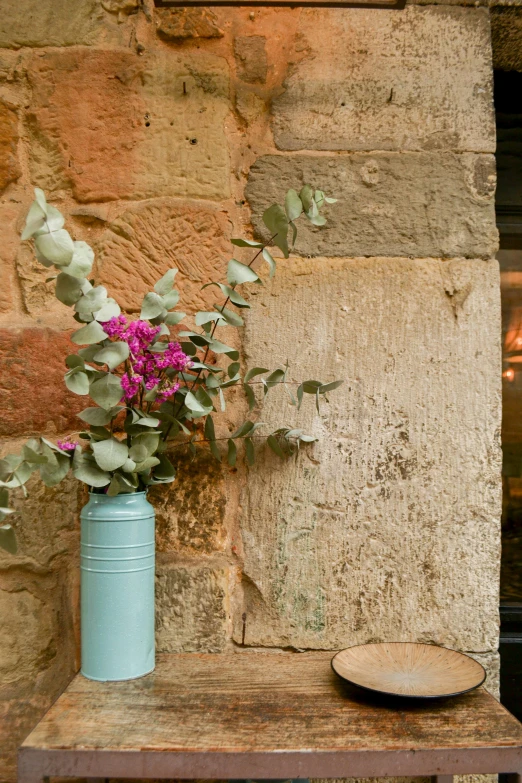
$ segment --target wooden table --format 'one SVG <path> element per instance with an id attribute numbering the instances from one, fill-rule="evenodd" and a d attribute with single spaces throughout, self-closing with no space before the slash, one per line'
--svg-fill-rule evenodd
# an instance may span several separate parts
<path id="1" fill-rule="evenodd" d="M 241 653 L 226 655 L 160 655 L 155 672 L 141 679 L 119 683 L 96 683 L 77 676 L 25 741 L 19 753 L 19 783 L 36 783 L 44 777 L 227 779 L 321 778 L 430 775 L 445 778 L 456 774 L 505 772 L 516 774 L 522 772 L 522 725 L 483 689 L 444 701 L 413 703 L 366 695 L 341 682 L 330 668 L 331 653 Z"/>

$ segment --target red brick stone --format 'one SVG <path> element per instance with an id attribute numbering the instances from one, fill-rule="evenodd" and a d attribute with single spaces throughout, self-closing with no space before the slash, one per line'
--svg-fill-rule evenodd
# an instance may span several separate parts
<path id="1" fill-rule="evenodd" d="M 18 133 L 18 122 L 17 113 L 11 105 L 0 99 L 0 194 L 12 182 L 16 181 L 21 176 L 21 170 L 17 155 Z"/>
<path id="2" fill-rule="evenodd" d="M 66 356 L 76 350 L 67 333 L 53 331 L 49 329 L 27 328 L 18 330 L 0 329 L 0 363 L 2 370 L 0 385 L 0 436 L 16 436 L 60 433 L 79 428 L 79 422 L 74 414 L 86 407 L 88 398 L 77 396 L 67 390 L 63 380 Z"/>

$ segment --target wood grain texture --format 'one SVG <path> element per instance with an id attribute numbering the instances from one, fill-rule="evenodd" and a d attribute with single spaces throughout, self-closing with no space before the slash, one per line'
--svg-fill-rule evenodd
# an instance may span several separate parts
<path id="1" fill-rule="evenodd" d="M 433 645 L 397 642 L 389 643 L 358 645 L 339 652 L 332 661 L 332 667 L 337 674 L 349 682 L 367 689 L 388 694 L 416 697 L 434 698 L 464 693 L 481 685 L 485 679 L 485 670 L 480 664 L 471 658 L 456 651 Z"/>
<path id="2" fill-rule="evenodd" d="M 23 749 L 38 749 L 47 751 L 130 750 L 195 753 L 204 752 L 208 755 L 271 753 L 281 756 L 297 751 L 310 758 L 316 750 L 324 756 L 326 751 L 406 751 L 411 755 L 419 751 L 493 748 L 522 749 L 522 726 L 482 688 L 450 700 L 433 703 L 407 704 L 402 701 L 364 697 L 341 681 L 330 668 L 331 652 L 299 654 L 274 654 L 248 653 L 232 655 L 159 655 L 155 672 L 139 680 L 108 684 L 92 682 L 78 675 L 23 744 Z"/>

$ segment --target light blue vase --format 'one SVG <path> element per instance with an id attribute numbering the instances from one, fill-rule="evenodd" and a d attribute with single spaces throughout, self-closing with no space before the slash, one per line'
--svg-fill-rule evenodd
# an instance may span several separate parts
<path id="1" fill-rule="evenodd" d="M 90 493 L 90 499 L 81 513 L 81 673 L 89 679 L 101 681 L 116 681 L 132 679 L 145 675 L 154 669 L 155 650 L 154 633 L 154 579 L 155 575 L 154 508 L 147 500 L 145 491 L 111 497 L 104 494 Z"/>

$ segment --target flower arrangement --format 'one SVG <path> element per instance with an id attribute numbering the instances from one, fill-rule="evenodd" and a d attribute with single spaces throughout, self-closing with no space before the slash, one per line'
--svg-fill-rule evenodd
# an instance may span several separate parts
<path id="1" fill-rule="evenodd" d="M 261 386 L 264 398 L 271 388 L 282 383 L 288 391 L 290 402 L 300 408 L 304 394 L 314 395 L 318 407 L 322 396 L 338 387 L 343 381 L 308 380 L 298 384 L 295 396 L 287 385 L 288 365 L 274 369 L 252 367 L 242 376 L 238 351 L 215 338 L 217 328 L 243 326 L 241 311 L 251 307 L 237 287 L 262 282 L 253 267 L 258 258 L 266 261 L 272 278 L 277 265 L 268 247 L 276 245 L 287 259 L 290 249 L 287 235 L 292 232 L 292 247 L 297 235 L 296 220 L 303 214 L 315 227 L 326 224 L 320 209 L 335 200 L 306 184 L 300 192 L 288 190 L 284 207 L 275 203 L 264 212 L 263 221 L 271 236 L 267 242 L 232 238 L 233 245 L 254 250 L 254 256 L 248 265 L 232 259 L 228 262 L 226 282 L 210 281 L 204 287 L 215 286 L 224 297 L 210 312 L 196 312 L 193 329 L 178 330 L 176 338 L 171 337 L 170 327 L 178 327 L 187 315 L 175 309 L 180 297 L 173 284 L 178 270 L 170 268 L 143 300 L 139 319 L 130 320 L 102 286 L 89 279 L 95 255 L 87 243 L 73 240 L 64 227 L 64 218 L 58 209 L 47 203 L 43 190 L 35 189 L 35 199 L 28 212 L 22 240 L 33 240 L 37 260 L 58 272 L 47 281 L 54 281 L 57 300 L 74 309 L 74 319 L 82 326 L 70 336 L 74 344 L 83 347 L 66 357 L 65 385 L 74 394 L 89 397 L 95 403 L 77 415 L 87 427 L 79 435 L 85 446 L 68 438 L 54 443 L 43 437 L 29 439 L 18 454 L 8 454 L 0 463 L 0 546 L 15 553 L 16 539 L 12 525 L 3 521 L 14 512 L 9 506 L 9 490 L 20 488 L 26 493 L 25 483 L 36 470 L 47 487 L 56 486 L 70 472 L 93 491 L 112 495 L 142 491 L 151 485 L 175 481 L 175 470 L 167 455 L 174 442 L 185 445 L 194 455 L 199 447 L 207 447 L 218 461 L 224 459 L 218 441 L 227 440 L 226 459 L 232 467 L 237 461 L 237 443 L 242 441 L 248 465 L 255 464 L 253 437 L 265 437 L 268 445 L 280 458 L 296 453 L 301 444 L 316 440 L 299 429 L 282 426 L 267 435 L 256 434 L 262 423 L 251 413 L 260 406 L 252 384 Z M 226 438 L 216 438 L 214 422 L 217 407 L 225 411 L 227 390 L 238 385 L 243 389 L 251 416 Z M 225 367 L 216 363 L 219 356 L 229 361 Z"/>

